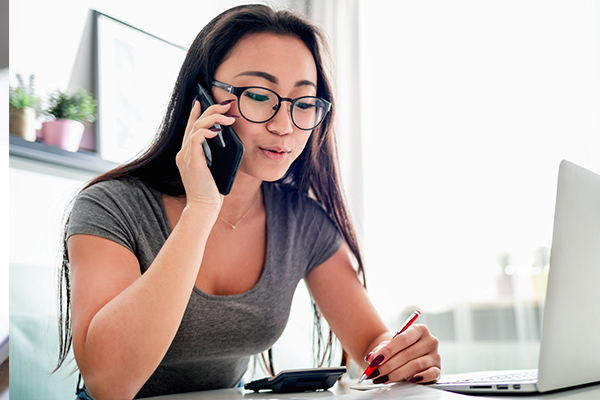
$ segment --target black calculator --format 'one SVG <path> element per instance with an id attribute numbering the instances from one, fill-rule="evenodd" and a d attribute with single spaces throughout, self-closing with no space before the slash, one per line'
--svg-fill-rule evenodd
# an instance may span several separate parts
<path id="1" fill-rule="evenodd" d="M 291 392 L 299 392 L 321 390 L 326 390 L 333 386 L 338 379 L 347 371 L 346 367 L 333 367 L 329 368 L 317 368 L 293 370 L 285 370 L 281 372 L 273 377 L 255 380 L 245 384 L 243 388 L 257 392 L 261 390 L 269 390 L 280 393 Z"/>

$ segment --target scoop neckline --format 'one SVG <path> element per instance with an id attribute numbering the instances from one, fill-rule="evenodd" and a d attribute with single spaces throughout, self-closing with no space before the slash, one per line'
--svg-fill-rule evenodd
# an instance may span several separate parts
<path id="1" fill-rule="evenodd" d="M 272 230 L 270 227 L 271 222 L 269 212 L 269 206 L 271 202 L 271 197 L 269 196 L 266 184 L 264 181 L 261 185 L 261 189 L 263 193 L 263 200 L 265 208 L 266 219 L 267 241 L 265 256 L 265 260 L 260 278 L 253 287 L 244 292 L 228 295 L 217 295 L 206 293 L 200 289 L 194 284 L 192 292 L 209 300 L 233 300 L 250 295 L 256 291 L 259 290 L 266 278 L 267 274 L 266 274 L 270 267 L 271 240 L 271 234 Z M 172 229 L 168 219 L 162 197 L 162 193 L 158 190 L 158 197 L 159 197 L 162 210 L 163 218 L 165 222 L 169 236 L 172 232 Z"/>

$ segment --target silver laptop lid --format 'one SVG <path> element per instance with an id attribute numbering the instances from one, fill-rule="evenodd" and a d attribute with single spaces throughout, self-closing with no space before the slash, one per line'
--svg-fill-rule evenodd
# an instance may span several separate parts
<path id="1" fill-rule="evenodd" d="M 560 166 L 557 193 L 549 275 L 540 350 L 538 389 L 543 392 L 551 390 L 600 381 L 600 182 L 600 176 L 567 161 L 562 161 Z"/>

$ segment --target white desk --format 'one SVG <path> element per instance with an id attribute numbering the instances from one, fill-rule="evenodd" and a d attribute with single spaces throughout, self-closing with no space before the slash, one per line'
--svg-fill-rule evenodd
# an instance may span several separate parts
<path id="1" fill-rule="evenodd" d="M 157 400 L 236 400 L 243 399 L 247 400 L 260 399 L 302 399 L 325 398 L 349 400 L 360 399 L 389 400 L 393 399 L 414 400 L 479 400 L 483 399 L 492 400 L 504 400 L 508 399 L 515 400 L 596 400 L 600 399 L 600 384 L 563 391 L 544 394 L 538 394 L 522 396 L 499 396 L 495 395 L 485 396 L 477 396 L 457 394 L 421 385 L 406 382 L 391 385 L 378 389 L 367 391 L 358 391 L 350 389 L 350 385 L 354 385 L 356 380 L 351 381 L 343 380 L 335 384 L 331 391 L 324 391 L 282 394 L 267 392 L 260 392 L 256 393 L 239 388 L 227 389 L 154 397 L 150 399 Z"/>

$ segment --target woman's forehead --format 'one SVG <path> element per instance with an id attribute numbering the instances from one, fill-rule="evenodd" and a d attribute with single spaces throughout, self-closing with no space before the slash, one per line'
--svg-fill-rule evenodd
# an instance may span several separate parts
<path id="1" fill-rule="evenodd" d="M 242 76 L 252 76 L 256 77 L 262 75 L 253 72 L 262 72 L 266 76 L 274 77 L 278 82 L 270 82 L 276 85 L 295 83 L 299 81 L 309 81 L 316 84 L 317 76 L 316 65 L 312 53 L 301 39 L 294 36 L 269 33 L 257 33 L 243 38 L 235 45 L 229 55 L 216 70 L 215 79 L 231 79 Z"/>

